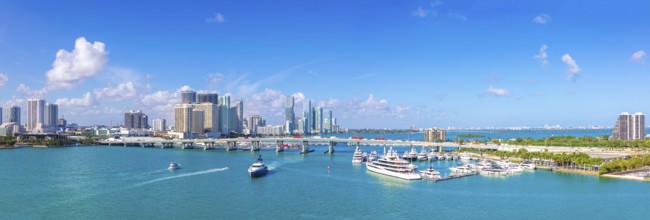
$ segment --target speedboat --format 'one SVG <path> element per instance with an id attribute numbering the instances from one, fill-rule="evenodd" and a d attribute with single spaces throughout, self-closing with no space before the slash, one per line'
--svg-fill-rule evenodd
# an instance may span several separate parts
<path id="1" fill-rule="evenodd" d="M 268 172 L 268 168 L 264 163 L 262 158 L 261 155 L 260 155 L 256 162 L 251 165 L 248 169 L 248 171 L 251 177 L 255 178 L 256 177 L 260 177 L 265 176 Z"/>
<path id="2" fill-rule="evenodd" d="M 169 170 L 173 170 L 180 169 L 181 168 L 180 164 L 176 163 L 177 162 L 174 162 L 170 163 L 168 170 L 169 168 Z"/>
<path id="3" fill-rule="evenodd" d="M 419 172 L 423 179 L 434 180 L 436 181 L 441 179 L 440 172 L 435 169 L 431 167 L 429 168 Z"/>

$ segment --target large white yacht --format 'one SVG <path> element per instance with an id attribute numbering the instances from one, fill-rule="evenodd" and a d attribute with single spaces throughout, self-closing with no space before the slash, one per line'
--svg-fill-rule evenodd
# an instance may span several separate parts
<path id="1" fill-rule="evenodd" d="M 264 163 L 260 153 L 258 160 L 254 163 L 248 168 L 248 172 L 250 176 L 251 177 L 255 178 L 256 177 L 260 177 L 265 176 L 268 172 L 268 168 Z"/>
<path id="2" fill-rule="evenodd" d="M 428 156 L 424 148 L 423 146 L 421 151 L 417 156 L 417 160 L 420 161 L 424 161 L 428 160 Z"/>
<path id="3" fill-rule="evenodd" d="M 422 178 L 420 174 L 416 171 L 418 166 L 411 164 L 406 160 L 399 158 L 397 153 L 393 151 L 391 146 L 389 151 L 385 155 L 381 157 L 376 161 L 366 163 L 367 170 L 381 174 L 408 180 L 417 180 Z"/>
<path id="4" fill-rule="evenodd" d="M 363 156 L 362 152 L 361 152 L 359 147 L 357 146 L 355 151 L 353 155 L 352 162 L 354 164 L 359 164 L 363 163 Z"/>

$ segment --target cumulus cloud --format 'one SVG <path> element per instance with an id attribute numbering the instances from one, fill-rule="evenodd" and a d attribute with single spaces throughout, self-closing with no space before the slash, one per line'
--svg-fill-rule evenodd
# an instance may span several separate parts
<path id="1" fill-rule="evenodd" d="M 89 107 L 95 105 L 96 103 L 95 101 L 89 92 L 87 92 L 80 98 L 65 98 L 58 99 L 54 102 L 60 106 L 73 107 Z"/>
<path id="2" fill-rule="evenodd" d="M 5 84 L 8 80 L 8 76 L 6 74 L 2 73 L 0 73 L 0 86 L 4 86 Z"/>
<path id="3" fill-rule="evenodd" d="M 492 86 L 490 86 L 487 90 L 488 94 L 490 94 L 496 96 L 509 96 L 510 94 L 508 90 L 503 88 L 496 88 Z"/>
<path id="4" fill-rule="evenodd" d="M 226 21 L 226 20 L 223 15 L 224 14 L 219 13 L 215 13 L 212 17 L 206 19 L 206 22 L 211 23 L 222 23 Z"/>
<path id="5" fill-rule="evenodd" d="M 544 44 L 544 46 L 543 44 L 539 50 L 539 53 L 534 55 L 533 58 L 534 59 L 542 61 L 543 66 L 546 67 L 548 64 L 548 56 L 546 51 L 548 48 L 548 46 Z"/>
<path id="6" fill-rule="evenodd" d="M 46 73 L 47 79 L 47 83 L 46 90 L 52 90 L 64 88 L 68 89 L 99 73 L 108 61 L 107 54 L 104 43 L 96 41 L 92 43 L 88 42 L 83 36 L 75 40 L 75 47 L 72 51 L 60 50 L 56 53 L 56 57 L 52 65 L 52 68 Z"/>
<path id="7" fill-rule="evenodd" d="M 568 77 L 566 77 L 570 80 L 574 80 L 577 75 L 581 72 L 581 68 L 580 68 L 572 57 L 568 54 L 564 54 L 562 57 L 562 61 L 567 64 L 567 71 Z"/>
<path id="8" fill-rule="evenodd" d="M 34 90 L 32 89 L 28 86 L 24 84 L 19 84 L 17 88 L 17 90 L 18 92 L 24 94 L 22 95 L 28 98 L 41 98 L 47 93 L 46 89 Z"/>
<path id="9" fill-rule="evenodd" d="M 633 61 L 639 63 L 643 63 L 644 60 L 643 60 L 646 55 L 646 52 L 644 50 L 640 50 L 636 52 L 629 58 Z"/>
<path id="10" fill-rule="evenodd" d="M 126 99 L 135 97 L 137 95 L 137 91 L 135 86 L 133 82 L 129 82 L 125 83 L 121 83 L 115 87 L 109 87 L 94 89 L 94 93 L 98 100 L 105 101 L 114 102 L 126 100 Z"/>
<path id="11" fill-rule="evenodd" d="M 541 14 L 537 16 L 536 15 L 532 21 L 536 23 L 544 25 L 550 22 L 551 20 L 551 16 L 547 14 Z"/>

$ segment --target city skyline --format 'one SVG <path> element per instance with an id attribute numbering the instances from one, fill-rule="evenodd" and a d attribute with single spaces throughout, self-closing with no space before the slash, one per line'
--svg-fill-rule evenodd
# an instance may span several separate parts
<path id="1" fill-rule="evenodd" d="M 304 115 L 305 100 L 310 100 L 312 108 L 331 109 L 342 126 L 348 128 L 467 127 L 541 126 L 547 124 L 558 124 L 564 127 L 589 125 L 612 126 L 617 122 L 613 116 L 623 112 L 650 112 L 641 89 L 650 78 L 647 56 L 650 34 L 643 21 L 650 18 L 644 9 L 650 6 L 649 2 L 635 1 L 612 5 L 604 1 L 582 2 L 534 2 L 422 1 L 403 2 L 383 1 L 333 2 L 260 2 L 256 9 L 239 2 L 172 2 L 156 3 L 157 10 L 146 10 L 152 2 L 132 2 L 128 8 L 114 3 L 47 2 L 4 1 L 0 5 L 0 97 L 4 107 L 17 106 L 21 108 L 22 122 L 27 122 L 27 100 L 33 98 L 46 99 L 57 105 L 57 115 L 66 115 L 68 121 L 86 125 L 120 123 L 128 110 L 145 109 L 150 119 L 161 118 L 173 124 L 174 106 L 181 102 L 181 91 L 190 88 L 200 93 L 210 92 L 244 102 L 243 117 L 258 115 L 274 125 L 286 124 L 286 97 L 294 96 L 296 116 Z M 122 16 L 112 16 L 119 11 Z"/>

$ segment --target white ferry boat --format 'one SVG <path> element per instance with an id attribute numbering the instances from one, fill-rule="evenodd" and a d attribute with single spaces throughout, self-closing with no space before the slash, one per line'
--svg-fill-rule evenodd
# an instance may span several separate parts
<path id="1" fill-rule="evenodd" d="M 367 170 L 377 173 L 385 175 L 399 178 L 409 180 L 417 180 L 422 178 L 420 174 L 416 171 L 418 166 L 411 164 L 406 160 L 399 158 L 397 153 L 393 151 L 391 147 L 387 154 L 380 158 L 376 161 L 366 163 Z"/>

